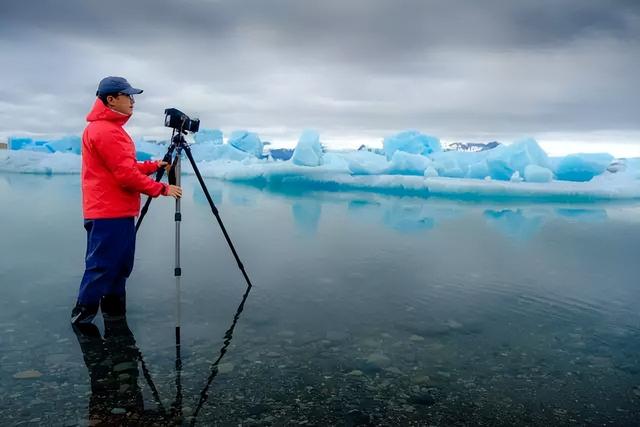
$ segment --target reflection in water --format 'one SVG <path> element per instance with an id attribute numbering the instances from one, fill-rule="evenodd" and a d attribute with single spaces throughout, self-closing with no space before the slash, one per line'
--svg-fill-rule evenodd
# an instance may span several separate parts
<path id="1" fill-rule="evenodd" d="M 229 195 L 229 199 L 231 203 L 235 206 L 251 206 L 255 204 L 255 199 L 247 195 L 240 193 L 240 194 L 233 192 Z"/>
<path id="2" fill-rule="evenodd" d="M 522 207 L 524 208 L 498 210 L 490 209 L 485 210 L 483 215 L 487 222 L 495 227 L 508 237 L 516 240 L 523 241 L 529 240 L 538 234 L 547 220 L 558 217 L 569 219 L 574 222 L 601 222 L 607 220 L 608 216 L 606 210 L 599 208 L 588 209 L 584 208 L 579 209 L 570 208 L 545 209 L 538 207 Z"/>
<path id="3" fill-rule="evenodd" d="M 89 373 L 91 386 L 91 395 L 89 405 L 89 417 L 90 425 L 124 425 L 139 424 L 152 425 L 181 424 L 183 420 L 183 398 L 181 378 L 182 365 L 179 328 L 176 328 L 175 390 L 176 394 L 169 412 L 165 410 L 156 387 L 137 346 L 133 334 L 128 326 L 126 319 L 112 320 L 104 318 L 105 332 L 103 338 L 97 326 L 93 324 L 74 326 L 74 330 L 83 355 L 84 361 Z M 204 387 L 200 393 L 200 397 L 191 421 L 191 425 L 195 424 L 198 414 L 208 399 L 210 387 L 218 373 L 218 368 L 232 340 L 235 328 L 252 286 L 248 286 L 235 313 L 231 324 L 224 335 L 224 340 L 217 359 L 212 363 L 209 376 Z M 139 364 L 155 399 L 156 409 L 145 408 L 144 401 L 139 381 Z"/>
<path id="4" fill-rule="evenodd" d="M 195 425 L 196 420 L 199 413 L 209 396 L 209 389 L 218 372 L 218 366 L 226 353 L 233 337 L 233 333 L 240 315 L 244 308 L 244 306 L 252 286 L 247 286 L 245 292 L 233 318 L 232 324 L 224 334 L 224 338 L 223 345 L 219 351 L 219 357 L 212 363 L 210 371 L 211 371 L 205 386 L 200 394 L 200 399 L 198 403 L 191 422 L 191 425 Z"/>
<path id="5" fill-rule="evenodd" d="M 599 222 L 607 220 L 608 216 L 606 210 L 602 209 L 576 209 L 562 208 L 555 211 L 560 216 L 573 219 L 573 220 L 585 222 Z"/>
<path id="6" fill-rule="evenodd" d="M 538 233 L 544 223 L 542 215 L 538 212 L 526 212 L 521 209 L 513 210 L 506 209 L 498 211 L 494 210 L 485 210 L 484 215 L 488 223 L 493 225 L 507 236 L 519 240 L 528 240 Z"/>
<path id="7" fill-rule="evenodd" d="M 306 198 L 302 199 L 299 199 L 294 202 L 292 206 L 292 212 L 295 224 L 300 231 L 310 234 L 315 234 L 318 229 L 321 213 L 321 202 L 316 199 L 311 199 Z"/>
<path id="8" fill-rule="evenodd" d="M 91 395 L 89 403 L 89 417 L 91 425 L 119 425 L 140 422 L 144 419 L 144 423 L 166 423 L 169 419 L 161 403 L 155 387 L 143 363 L 143 371 L 148 380 L 158 407 L 154 409 L 145 408 L 143 396 L 138 382 L 139 376 L 138 362 L 142 360 L 133 335 L 125 319 L 112 321 L 105 318 L 105 330 L 103 338 L 94 324 L 74 326 L 74 331 L 78 340 L 90 378 L 91 388 Z"/>
<path id="9" fill-rule="evenodd" d="M 223 191 L 222 184 L 217 181 L 208 180 L 206 184 L 210 195 L 216 205 L 221 205 L 223 202 Z M 209 206 L 208 201 L 201 187 L 200 187 L 197 182 L 189 184 L 193 187 L 193 199 L 197 204 L 202 205 Z"/>
<path id="10" fill-rule="evenodd" d="M 435 225 L 434 219 L 427 215 L 424 211 L 421 205 L 409 204 L 393 203 L 390 208 L 385 211 L 384 220 L 385 225 L 393 229 L 403 232 L 409 232 L 421 230 L 427 230 L 432 229 Z"/>
<path id="11" fill-rule="evenodd" d="M 254 205 L 262 197 L 277 194 L 291 200 L 291 209 L 295 225 L 298 230 L 310 235 L 317 234 L 322 212 L 322 203 L 337 203 L 345 205 L 348 213 L 363 222 L 381 224 L 390 229 L 404 233 L 427 231 L 465 215 L 474 214 L 481 217 L 508 237 L 521 241 L 529 240 L 538 233 L 549 219 L 559 218 L 576 222 L 600 222 L 608 219 L 607 210 L 600 207 L 576 207 L 576 204 L 562 204 L 552 203 L 534 204 L 520 203 L 516 205 L 469 203 L 452 200 L 433 199 L 418 197 L 400 197 L 371 194 L 353 193 L 322 193 L 322 197 L 310 196 L 308 192 L 294 192 L 276 188 L 266 189 L 244 184 L 226 184 L 227 197 L 235 206 Z M 212 193 L 217 204 L 223 197 L 223 184 L 211 179 Z M 197 204 L 207 204 L 206 200 L 199 189 L 195 189 L 193 198 Z"/>

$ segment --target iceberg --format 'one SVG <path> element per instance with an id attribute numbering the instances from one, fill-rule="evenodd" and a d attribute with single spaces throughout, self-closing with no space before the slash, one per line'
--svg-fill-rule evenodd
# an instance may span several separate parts
<path id="1" fill-rule="evenodd" d="M 33 139 L 29 138 L 14 137 L 10 137 L 9 139 L 8 137 L 8 149 L 11 150 L 20 150 L 30 146 L 33 145 Z"/>
<path id="2" fill-rule="evenodd" d="M 6 150 L 0 150 L 0 172 L 24 173 L 49 175 L 56 174 L 79 174 L 81 170 L 81 157 L 72 153 L 56 153 L 27 150 L 12 151 Z"/>
<path id="3" fill-rule="evenodd" d="M 244 131 L 229 139 L 236 142 L 224 144 L 208 139 L 192 145 L 195 160 L 204 177 L 245 183 L 277 191 L 356 191 L 407 196 L 452 198 L 464 200 L 495 199 L 512 199 L 546 201 L 579 201 L 640 199 L 640 159 L 615 159 L 609 154 L 577 154 L 551 159 L 532 138 L 482 151 L 434 151 L 424 155 L 425 145 L 421 145 L 420 154 L 396 148 L 391 155 L 373 150 L 355 150 L 347 151 L 323 150 L 318 132 L 306 129 L 302 134 L 290 160 L 276 160 L 271 156 L 257 156 L 262 150 L 258 137 Z M 47 174 L 80 172 L 81 157 L 74 152 L 72 139 L 58 140 L 58 145 L 49 144 L 58 151 L 53 152 L 46 146 L 51 141 L 34 141 L 28 138 L 11 138 L 12 149 L 0 151 L 0 172 Z M 137 140 L 138 151 L 152 158 L 162 158 L 167 146 Z M 190 166 L 185 162 L 184 173 L 193 173 Z"/>
<path id="4" fill-rule="evenodd" d="M 439 139 L 433 136 L 423 134 L 414 130 L 409 130 L 385 138 L 383 142 L 383 149 L 387 159 L 391 159 L 396 151 L 401 151 L 413 154 L 417 154 L 428 155 L 442 150 Z"/>
<path id="5" fill-rule="evenodd" d="M 194 144 L 190 146 L 195 162 L 204 161 L 208 162 L 215 161 L 242 161 L 249 158 L 256 158 L 253 154 L 239 149 L 229 144 L 216 144 L 207 143 L 203 144 Z"/>
<path id="6" fill-rule="evenodd" d="M 469 166 L 467 172 L 467 177 L 474 179 L 484 179 L 491 176 L 490 175 L 489 169 L 486 161 L 479 161 L 470 165 Z"/>
<path id="7" fill-rule="evenodd" d="M 219 145 L 223 143 L 223 134 L 221 130 L 215 129 L 200 129 L 195 135 L 194 139 L 197 144 L 208 144 Z"/>
<path id="8" fill-rule="evenodd" d="M 603 173 L 608 167 L 614 159 L 610 154 L 604 153 L 590 153 L 586 154 L 571 154 L 559 159 L 555 167 L 555 172 L 557 179 L 567 181 L 576 181 L 581 182 L 590 180 L 594 177 Z"/>
<path id="9" fill-rule="evenodd" d="M 63 152 L 72 153 L 77 155 L 80 154 L 81 146 L 81 138 L 77 136 L 66 136 L 56 140 L 33 140 L 32 138 L 10 137 L 8 141 L 8 148 L 11 150 L 23 150 L 47 153 Z"/>
<path id="10" fill-rule="evenodd" d="M 524 173 L 524 177 L 525 181 L 530 182 L 543 183 L 551 181 L 553 177 L 553 173 L 550 169 L 540 166 L 534 164 L 530 164 L 525 167 Z"/>
<path id="11" fill-rule="evenodd" d="M 501 180 L 510 180 L 514 173 L 518 172 L 520 176 L 525 176 L 525 168 L 529 165 L 534 165 L 547 168 L 549 167 L 549 157 L 533 138 L 527 138 L 516 141 L 510 145 L 501 145 L 485 153 L 488 153 L 486 160 L 489 171 L 489 175 L 494 179 Z"/>
<path id="12" fill-rule="evenodd" d="M 294 151 L 291 159 L 294 164 L 302 166 L 320 166 L 323 162 L 323 155 L 322 146 L 321 146 L 318 132 L 311 130 L 304 130 Z"/>
<path id="13" fill-rule="evenodd" d="M 456 178 L 460 178 L 468 176 L 469 170 L 478 165 L 482 168 L 486 169 L 486 164 L 484 161 L 486 154 L 470 152 L 450 151 L 445 151 L 441 152 L 436 152 L 428 156 L 433 160 L 434 166 L 440 176 Z M 477 178 L 483 178 L 487 175 L 486 173 L 481 176 Z"/>
<path id="14" fill-rule="evenodd" d="M 382 174 L 388 167 L 388 163 L 386 159 L 383 155 L 378 154 L 368 151 L 357 151 L 347 154 L 345 152 L 345 157 L 347 161 L 349 172 L 353 175 L 373 175 Z"/>
<path id="15" fill-rule="evenodd" d="M 424 176 L 426 178 L 435 177 L 439 176 L 437 171 L 433 166 L 429 166 L 425 169 Z"/>
<path id="16" fill-rule="evenodd" d="M 261 157 L 263 153 L 263 144 L 257 134 L 243 130 L 236 130 L 231 133 L 228 142 L 231 146 L 239 150 L 254 155 L 252 156 Z"/>
<path id="17" fill-rule="evenodd" d="M 393 155 L 385 172 L 389 174 L 410 175 L 424 175 L 426 169 L 433 163 L 429 158 L 422 155 L 400 151 L 396 151 Z"/>
<path id="18" fill-rule="evenodd" d="M 154 158 L 161 159 L 164 155 L 167 150 L 168 146 L 146 141 L 141 139 L 135 141 L 136 151 L 136 156 L 137 160 L 141 161 L 150 160 Z"/>
<path id="19" fill-rule="evenodd" d="M 79 155 L 81 151 L 81 146 L 82 142 L 80 137 L 76 136 L 66 136 L 56 140 L 45 143 L 44 145 L 49 151 L 54 152 L 62 152 L 71 153 Z"/>

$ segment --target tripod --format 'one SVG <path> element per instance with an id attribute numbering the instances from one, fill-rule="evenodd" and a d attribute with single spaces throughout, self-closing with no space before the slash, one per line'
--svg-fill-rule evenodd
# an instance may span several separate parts
<path id="1" fill-rule="evenodd" d="M 172 136 L 171 143 L 163 159 L 166 163 L 172 163 L 169 180 L 171 184 L 180 185 L 180 165 L 181 152 L 184 151 L 190 163 L 212 211 L 216 219 L 248 286 L 253 286 L 240 259 L 221 218 L 218 210 L 205 184 L 201 174 L 195 162 L 189 145 L 184 138 L 181 130 L 174 129 Z M 180 199 L 177 199 L 175 212 L 176 232 L 176 256 L 175 275 L 178 279 L 181 275 L 180 262 L 180 221 L 181 223 Z M 138 231 L 142 221 L 147 213 L 152 198 L 148 197 L 141 211 L 141 214 L 136 224 L 136 232 Z M 165 173 L 164 169 L 160 169 L 156 174 L 156 182 L 160 181 Z M 177 153 L 171 162 L 174 150 Z"/>
<path id="2" fill-rule="evenodd" d="M 230 330 L 231 334 L 241 311 L 252 284 L 233 244 L 199 170 L 195 162 L 190 148 L 183 135 L 186 131 L 181 127 L 177 129 L 173 128 L 171 143 L 162 161 L 172 165 L 169 172 L 169 183 L 180 186 L 181 178 L 181 153 L 185 153 L 204 193 L 212 212 L 216 219 L 241 272 L 247 284 L 247 289 L 240 307 Z M 176 322 L 175 331 L 176 353 L 176 398 L 174 411 L 181 419 L 182 415 L 182 390 L 180 378 L 182 366 L 181 357 L 181 341 L 180 337 L 181 319 L 181 308 L 180 304 L 181 294 L 181 279 L 182 273 L 180 261 L 180 229 L 182 217 L 181 212 L 181 199 L 176 199 L 174 219 L 175 223 L 175 259 L 174 276 L 176 280 Z M 136 224 L 136 232 L 138 231 L 151 203 L 152 198 L 148 197 L 143 207 L 139 218 Z M 212 377 L 208 382 L 203 394 L 198 410 L 206 400 L 206 391 L 214 377 Z M 166 171 L 162 168 L 156 172 L 156 182 L 160 181 Z M 223 349 L 217 363 L 221 358 L 224 353 Z M 213 369 L 217 372 L 216 365 Z"/>

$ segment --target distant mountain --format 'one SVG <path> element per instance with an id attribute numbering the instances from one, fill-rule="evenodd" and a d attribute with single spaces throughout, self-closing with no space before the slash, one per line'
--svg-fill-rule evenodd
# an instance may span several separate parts
<path id="1" fill-rule="evenodd" d="M 485 143 L 467 143 L 457 142 L 449 144 L 445 151 L 462 151 L 475 152 L 484 151 L 496 148 L 501 144 L 496 141 Z"/>
<path id="2" fill-rule="evenodd" d="M 369 147 L 363 144 L 356 150 L 359 151 L 365 151 L 372 152 L 372 153 L 384 155 L 384 149 L 380 148 L 375 148 Z"/>

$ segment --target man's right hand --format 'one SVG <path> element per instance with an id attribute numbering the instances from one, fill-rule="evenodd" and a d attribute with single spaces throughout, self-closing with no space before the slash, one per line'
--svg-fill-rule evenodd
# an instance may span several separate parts
<path id="1" fill-rule="evenodd" d="M 166 195 L 167 196 L 173 197 L 175 199 L 181 198 L 182 196 L 182 191 L 181 187 L 174 185 L 169 185 L 168 188 Z"/>

